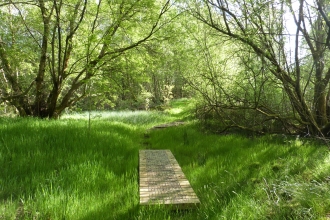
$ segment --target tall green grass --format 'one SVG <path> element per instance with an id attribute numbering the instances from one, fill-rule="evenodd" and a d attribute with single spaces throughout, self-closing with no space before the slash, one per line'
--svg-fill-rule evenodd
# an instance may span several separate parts
<path id="1" fill-rule="evenodd" d="M 267 136 L 253 139 L 235 135 L 202 135 L 193 123 L 182 127 L 174 128 L 169 128 L 165 130 L 155 131 L 151 134 L 151 145 L 156 149 L 168 149 L 172 151 L 201 201 L 201 206 L 196 211 L 185 216 L 185 219 L 227 219 L 325 219 L 330 211 L 330 171 L 329 162 L 330 156 L 328 148 L 303 139 L 285 138 L 274 136 Z"/>
<path id="2" fill-rule="evenodd" d="M 189 120 L 186 125 L 158 130 L 148 130 L 154 125 L 189 117 L 187 111 L 181 110 L 182 106 L 193 108 L 189 100 L 182 100 L 164 113 L 154 112 L 92 112 L 89 127 L 89 114 L 65 115 L 59 120 L 41 120 L 30 118 L 0 118 L 0 219 L 144 219 L 325 219 L 330 211 L 330 155 L 327 147 L 301 139 L 294 139 L 270 136 L 252 139 L 235 135 L 220 136 L 200 133 L 197 124 Z M 139 207 L 138 170 L 138 149 L 170 149 L 174 155 L 201 201 L 201 205 L 197 209 L 184 211 L 174 211 L 165 209 L 161 206 L 151 207 Z"/>
<path id="3" fill-rule="evenodd" d="M 154 125 L 172 119 L 160 113 L 149 112 L 123 112 L 121 113 L 92 113 L 90 129 L 87 114 L 66 116 L 59 120 L 41 120 L 30 118 L 0 118 L 0 219 L 123 219 L 138 205 L 138 151 L 140 147 L 145 129 Z"/>

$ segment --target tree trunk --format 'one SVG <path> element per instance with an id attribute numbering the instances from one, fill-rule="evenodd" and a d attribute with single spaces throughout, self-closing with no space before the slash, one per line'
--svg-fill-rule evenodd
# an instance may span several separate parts
<path id="1" fill-rule="evenodd" d="M 320 127 L 321 127 L 325 126 L 328 122 L 327 111 L 327 97 L 326 88 L 324 84 L 323 86 L 322 80 L 321 82 L 317 82 L 317 84 L 315 84 L 314 101 L 315 110 L 314 111 L 316 121 Z"/>
<path id="2" fill-rule="evenodd" d="M 42 42 L 40 54 L 39 67 L 37 76 L 35 80 L 36 82 L 36 95 L 35 99 L 33 112 L 33 116 L 45 118 L 43 117 L 47 117 L 48 113 L 47 105 L 46 101 L 44 83 L 45 85 L 44 79 L 46 68 L 47 57 L 48 43 L 48 39 L 50 32 L 50 19 L 52 12 L 52 11 L 48 12 L 50 14 L 47 14 L 47 8 L 46 10 L 45 4 L 43 0 L 39 0 L 40 7 L 42 19 L 43 21 L 43 27 Z"/>
<path id="3" fill-rule="evenodd" d="M 314 95 L 315 115 L 317 123 L 322 127 L 328 123 L 327 114 L 327 104 L 326 100 L 327 96 L 327 85 L 329 81 L 324 73 L 324 69 L 325 47 L 324 43 L 326 40 L 327 35 L 325 30 L 321 13 L 319 13 L 315 22 L 314 26 L 314 30 L 311 35 L 315 40 L 315 47 L 311 49 L 313 59 L 315 68 L 315 82 Z M 318 0 L 318 7 L 324 8 L 325 6 L 324 0 Z"/>

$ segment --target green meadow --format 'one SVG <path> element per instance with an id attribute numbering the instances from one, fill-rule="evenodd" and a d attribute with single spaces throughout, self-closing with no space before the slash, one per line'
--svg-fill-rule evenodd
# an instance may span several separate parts
<path id="1" fill-rule="evenodd" d="M 330 219 L 330 155 L 328 146 L 314 140 L 277 135 L 271 135 L 259 137 L 249 137 L 236 134 L 219 135 L 202 132 L 198 123 L 190 115 L 188 110 L 193 107 L 189 100 L 182 100 L 172 103 L 172 107 L 163 112 L 149 111 L 96 112 L 67 115 L 58 120 L 44 120 L 32 118 L 0 118 L 0 219 L 66 219 L 70 220 L 117 219 L 242 219 Z M 139 207 L 138 168 L 138 150 L 147 149 L 170 149 L 174 155 L 201 202 L 200 206 L 190 210 L 170 210 L 161 206 Z M 149 129 L 155 125 L 184 119 L 185 125 L 155 130 Z"/>

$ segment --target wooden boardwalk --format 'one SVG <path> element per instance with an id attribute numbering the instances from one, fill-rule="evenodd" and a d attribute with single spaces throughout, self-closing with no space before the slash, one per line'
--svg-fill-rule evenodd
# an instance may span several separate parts
<path id="1" fill-rule="evenodd" d="M 174 208 L 182 209 L 187 208 L 196 207 L 200 202 L 187 179 L 185 177 L 180 167 L 170 150 L 139 150 L 139 167 L 140 189 L 140 205 L 148 205 L 161 204 L 171 206 Z"/>

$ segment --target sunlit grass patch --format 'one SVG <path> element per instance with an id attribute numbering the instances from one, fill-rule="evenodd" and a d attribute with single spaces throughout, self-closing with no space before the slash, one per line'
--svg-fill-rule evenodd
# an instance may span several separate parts
<path id="1" fill-rule="evenodd" d="M 191 121 L 179 126 L 156 130 L 149 130 L 152 126 L 181 119 L 182 114 L 149 112 L 98 113 L 94 112 L 89 125 L 88 117 L 64 117 L 59 120 L 41 120 L 30 118 L 0 118 L 0 219 L 149 219 L 308 219 L 323 219 L 330 211 L 330 170 L 329 166 L 330 160 L 328 148 L 303 139 L 294 138 L 290 140 L 279 137 L 268 136 L 256 138 L 248 138 L 237 135 L 217 135 L 201 133 L 195 123 Z M 177 160 L 200 200 L 202 204 L 197 209 L 186 211 L 168 210 L 161 206 L 155 207 L 139 207 L 138 162 L 138 150 L 145 149 L 170 149 Z"/>
<path id="2" fill-rule="evenodd" d="M 69 114 L 65 114 L 60 118 L 63 119 L 83 120 L 87 123 L 90 123 L 91 127 L 95 122 L 98 123 L 99 121 L 116 122 L 121 122 L 126 124 L 130 126 L 140 126 L 141 128 L 146 127 L 150 127 L 162 123 L 173 121 L 177 119 L 177 116 L 163 112 L 151 111 L 119 111 L 121 112 L 113 111 L 109 111 L 99 112 L 91 111 L 93 112 L 75 113 Z"/>
<path id="3" fill-rule="evenodd" d="M 165 112 L 170 114 L 171 115 L 172 115 L 181 119 L 192 119 L 192 114 L 195 110 L 196 106 L 196 102 L 194 99 L 190 99 L 184 98 L 185 99 L 180 99 L 171 101 L 171 108 L 166 109 Z"/>
<path id="4" fill-rule="evenodd" d="M 179 108 L 173 108 L 167 111 L 172 114 L 179 114 L 184 111 L 182 110 L 184 109 Z"/>

